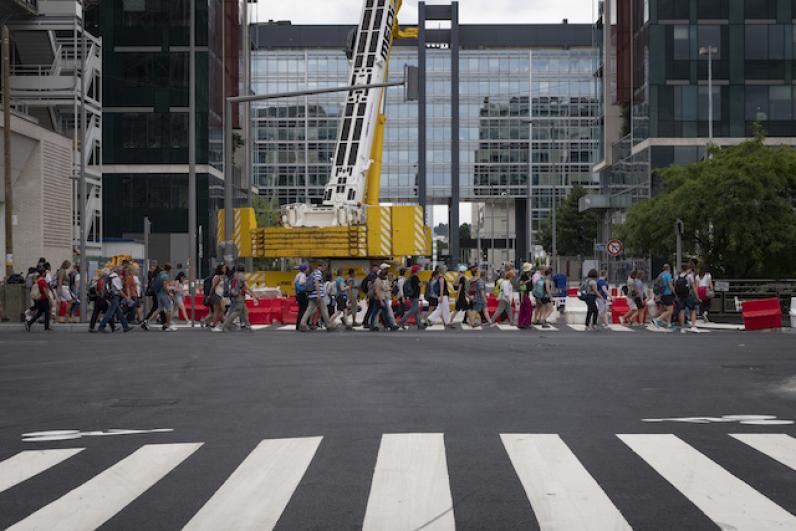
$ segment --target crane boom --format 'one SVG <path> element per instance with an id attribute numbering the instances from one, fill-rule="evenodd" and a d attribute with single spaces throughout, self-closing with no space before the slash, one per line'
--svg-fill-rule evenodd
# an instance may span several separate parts
<path id="1" fill-rule="evenodd" d="M 325 188 L 322 205 L 296 204 L 286 206 L 282 213 L 282 224 L 286 227 L 338 227 L 362 224 L 365 220 L 365 209 L 368 171 L 374 163 L 372 154 L 384 98 L 384 88 L 351 90 L 346 94 L 330 178 Z M 349 81 L 352 86 L 382 83 L 386 80 L 390 55 L 394 38 L 398 29 L 397 16 L 402 0 L 364 0 L 360 22 L 356 30 Z"/>

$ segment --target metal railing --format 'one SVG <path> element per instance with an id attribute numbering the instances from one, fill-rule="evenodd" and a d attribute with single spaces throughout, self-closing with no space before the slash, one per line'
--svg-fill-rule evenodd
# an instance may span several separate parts
<path id="1" fill-rule="evenodd" d="M 712 303 L 711 312 L 718 314 L 736 315 L 741 312 L 736 306 L 736 297 L 739 301 L 778 297 L 784 318 L 788 315 L 792 297 L 796 297 L 796 279 L 717 279 L 713 283 L 719 287 L 723 283 L 727 283 L 727 291 L 716 291 Z"/>

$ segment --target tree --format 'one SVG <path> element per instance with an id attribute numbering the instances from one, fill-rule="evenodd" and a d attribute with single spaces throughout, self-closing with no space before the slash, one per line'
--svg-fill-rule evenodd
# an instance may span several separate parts
<path id="1" fill-rule="evenodd" d="M 433 230 L 433 235 L 435 236 L 446 237 L 448 236 L 448 224 L 444 223 L 440 223 L 434 227 Z"/>
<path id="2" fill-rule="evenodd" d="M 252 208 L 254 209 L 258 227 L 262 228 L 267 227 L 272 227 L 278 225 L 280 214 L 280 209 L 278 201 L 275 197 L 267 198 L 257 195 L 252 197 Z"/>
<path id="3" fill-rule="evenodd" d="M 592 254 L 594 241 L 600 237 L 601 218 L 598 212 L 592 211 L 579 212 L 579 199 L 588 194 L 587 190 L 580 186 L 574 186 L 568 196 L 557 208 L 557 251 L 559 255 L 569 256 L 588 255 Z M 548 219 L 541 223 L 537 231 L 538 241 L 548 252 L 552 252 L 552 214 Z"/>
<path id="4" fill-rule="evenodd" d="M 460 240 L 471 239 L 471 225 L 468 223 L 462 223 L 459 228 L 459 236 Z"/>
<path id="5" fill-rule="evenodd" d="M 796 151 L 787 146 L 769 147 L 764 145 L 764 133 L 758 128 L 755 137 L 739 145 L 725 148 L 710 147 L 712 158 L 684 166 L 671 166 L 662 171 L 663 191 L 651 199 L 639 202 L 629 210 L 626 223 L 617 231 L 629 249 L 638 253 L 671 256 L 675 249 L 675 223 L 678 218 L 684 221 L 683 254 L 697 256 L 718 275 L 730 277 L 775 277 L 796 274 Z"/>

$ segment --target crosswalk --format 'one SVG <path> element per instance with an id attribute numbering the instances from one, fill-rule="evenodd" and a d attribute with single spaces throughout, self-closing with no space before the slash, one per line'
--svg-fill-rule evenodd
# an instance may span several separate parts
<path id="1" fill-rule="evenodd" d="M 643 326 L 632 326 L 617 324 L 610 324 L 606 327 L 600 327 L 595 331 L 588 331 L 585 324 L 552 324 L 545 326 L 534 326 L 528 329 L 522 329 L 514 325 L 505 323 L 498 323 L 493 326 L 479 326 L 474 328 L 470 326 L 458 323 L 452 328 L 446 327 L 441 324 L 434 324 L 425 328 L 425 332 L 505 332 L 526 332 L 531 331 L 541 333 L 576 332 L 593 334 L 634 333 L 671 333 L 680 331 L 678 327 L 665 329 L 651 325 Z M 710 325 L 700 326 L 695 329 L 687 329 L 688 333 L 709 333 L 715 331 L 741 331 L 742 326 L 727 325 L 719 328 Z M 295 325 L 275 325 L 273 326 L 263 326 L 255 330 L 275 330 L 285 332 L 296 331 Z M 357 332 L 370 332 L 367 327 L 356 327 L 351 330 Z M 416 327 L 412 326 L 407 329 L 414 332 Z M 337 329 L 342 330 L 343 326 Z"/>
<path id="2" fill-rule="evenodd" d="M 541 531 L 598 530 L 631 530 L 632 522 L 622 512 L 622 500 L 613 500 L 560 434 L 503 433 L 495 436 L 529 503 Z M 373 467 L 362 527 L 366 530 L 456 529 L 457 519 L 444 433 L 383 433 Z M 639 458 L 656 474 L 660 476 L 721 529 L 748 530 L 796 530 L 796 516 L 674 434 L 616 434 L 625 464 Z M 252 450 L 183 526 L 188 530 L 245 529 L 272 529 L 277 525 L 300 484 L 314 481 L 312 463 L 323 442 L 322 436 L 262 440 Z M 190 467 L 193 458 L 203 450 L 203 443 L 145 444 L 126 457 L 42 507 L 30 507 L 27 516 L 9 527 L 13 530 L 86 530 L 99 528 L 179 466 Z M 57 449 L 27 450 L 0 461 L 0 493 L 9 492 L 77 455 L 86 456 L 92 449 Z M 729 438 L 725 442 L 758 452 L 776 477 L 788 474 L 791 494 L 796 488 L 796 439 L 785 433 L 742 433 L 719 436 Z M 340 527 L 329 521 L 329 528 Z"/>

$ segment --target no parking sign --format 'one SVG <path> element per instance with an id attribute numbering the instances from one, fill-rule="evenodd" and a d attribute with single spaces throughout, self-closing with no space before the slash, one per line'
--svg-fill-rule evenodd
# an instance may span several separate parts
<path id="1" fill-rule="evenodd" d="M 622 253 L 623 249 L 623 243 L 619 240 L 611 240 L 607 243 L 606 250 L 609 255 L 614 257 L 618 256 Z"/>

